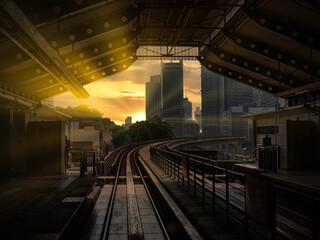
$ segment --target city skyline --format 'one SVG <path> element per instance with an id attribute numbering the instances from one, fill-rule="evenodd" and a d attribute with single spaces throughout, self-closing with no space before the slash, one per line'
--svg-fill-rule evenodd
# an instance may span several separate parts
<path id="1" fill-rule="evenodd" d="M 54 97 L 55 106 L 67 107 L 68 106 L 76 106 L 82 104 L 87 104 L 97 109 L 102 112 L 104 117 L 108 117 L 117 124 L 123 124 L 126 117 L 131 115 L 133 123 L 139 120 L 145 120 L 145 83 L 149 80 L 151 75 L 160 75 L 161 69 L 161 61 L 143 61 L 141 60 L 132 65 L 127 71 L 110 76 L 100 81 L 85 86 L 86 90 L 90 93 L 90 97 L 87 99 L 78 99 L 71 94 L 67 93 Z M 193 105 L 192 112 L 194 112 L 197 106 L 201 106 L 200 81 L 200 63 L 197 61 L 184 61 L 184 89 L 188 89 L 188 97 Z M 120 85 L 122 90 L 119 92 Z"/>

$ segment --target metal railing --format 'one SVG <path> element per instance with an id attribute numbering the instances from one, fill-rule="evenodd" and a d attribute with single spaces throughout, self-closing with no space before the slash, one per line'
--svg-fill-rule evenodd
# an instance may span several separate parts
<path id="1" fill-rule="evenodd" d="M 67 170 L 72 171 L 80 171 L 80 176 L 90 175 L 95 176 L 96 174 L 96 156 L 95 151 L 91 149 L 81 148 L 76 149 L 74 148 L 69 148 L 71 149 L 67 149 Z"/>
<path id="2" fill-rule="evenodd" d="M 320 201 L 319 193 L 306 190 L 269 180 L 268 181 L 269 188 L 267 193 L 268 197 L 268 226 L 264 227 L 256 223 L 252 220 L 248 218 L 246 207 L 246 200 L 245 175 L 240 173 L 215 166 L 215 161 L 209 159 L 205 162 L 201 160 L 192 158 L 176 152 L 150 147 L 151 159 L 174 179 L 185 187 L 204 203 L 210 203 L 214 212 L 217 206 L 225 212 L 226 221 L 229 222 L 231 218 L 242 225 L 247 240 L 251 235 L 251 239 L 288 239 L 319 240 L 320 218 Z"/>
<path id="3" fill-rule="evenodd" d="M 287 239 L 320 240 L 320 201 L 319 195 L 297 189 L 289 188 L 286 186 L 269 182 L 269 184 L 271 195 L 271 220 L 272 235 L 274 239 L 278 236 L 281 236 Z"/>
<path id="4" fill-rule="evenodd" d="M 211 202 L 213 211 L 215 211 L 217 206 L 225 211 L 226 221 L 229 222 L 230 217 L 231 217 L 245 226 L 248 224 L 245 213 L 246 209 L 245 188 L 244 181 L 245 183 L 245 178 L 244 174 L 221 168 L 214 165 L 214 161 L 212 161 L 210 165 L 210 160 L 205 161 L 200 161 L 196 159 L 184 157 L 172 152 L 151 147 L 150 150 L 152 160 L 175 180 L 180 183 L 188 189 L 188 191 L 192 191 L 195 197 L 200 197 L 202 202 Z"/>

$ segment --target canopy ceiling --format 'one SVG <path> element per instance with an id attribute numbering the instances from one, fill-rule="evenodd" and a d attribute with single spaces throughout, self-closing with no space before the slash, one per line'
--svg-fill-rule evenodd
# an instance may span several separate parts
<path id="1" fill-rule="evenodd" d="M 318 1 L 306 0 L 267 0 L 247 1 L 225 0 L 208 1 L 202 0 L 70 0 L 0 0 L 0 30 L 2 34 L 0 38 L 0 100 L 5 94 L 34 101 L 46 98 L 68 91 L 79 97 L 89 97 L 83 86 L 87 84 L 125 70 L 138 59 L 198 59 L 200 63 L 210 70 L 277 96 L 286 97 L 303 92 L 320 89 L 320 39 L 320 7 Z"/>

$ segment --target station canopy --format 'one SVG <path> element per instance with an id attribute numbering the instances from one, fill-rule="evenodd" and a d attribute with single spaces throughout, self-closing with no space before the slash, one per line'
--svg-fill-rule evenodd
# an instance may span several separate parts
<path id="1" fill-rule="evenodd" d="M 90 96 L 82 86 L 127 69 L 138 59 L 197 60 L 209 70 L 277 96 L 284 98 L 301 93 L 320 89 L 320 67 L 320 5 L 318 1 L 306 0 L 254 0 L 250 1 L 222 0 L 56 0 L 0 0 L 0 55 L 0 103 L 14 104 L 20 101 L 36 103 L 43 99 L 68 91 L 81 98 Z"/>

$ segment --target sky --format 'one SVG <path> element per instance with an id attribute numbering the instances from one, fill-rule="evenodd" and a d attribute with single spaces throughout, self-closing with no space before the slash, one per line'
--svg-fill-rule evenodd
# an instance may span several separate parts
<path id="1" fill-rule="evenodd" d="M 145 82 L 150 81 L 150 75 L 159 75 L 161 70 L 161 62 L 157 60 L 138 60 L 127 70 L 123 72 L 117 73 L 100 80 L 84 86 L 90 95 L 90 97 L 86 99 L 80 99 L 68 92 L 54 97 L 54 105 L 63 107 L 72 106 L 77 106 L 81 104 L 86 104 L 97 109 L 103 113 L 103 117 L 108 117 L 117 124 L 122 124 L 127 116 L 132 116 L 133 122 L 145 120 Z M 197 61 L 183 61 L 184 79 L 184 89 L 187 90 L 187 96 L 192 103 L 194 113 L 196 106 L 201 106 L 201 97 L 200 90 L 201 86 L 200 75 L 200 63 Z M 186 91 L 184 91 L 184 96 L 186 96 Z"/>

